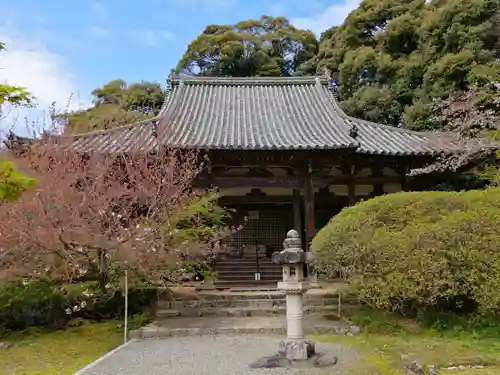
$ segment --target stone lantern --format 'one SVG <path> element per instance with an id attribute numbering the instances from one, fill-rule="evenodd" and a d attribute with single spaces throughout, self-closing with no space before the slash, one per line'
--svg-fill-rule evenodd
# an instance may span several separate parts
<path id="1" fill-rule="evenodd" d="M 287 339 L 280 343 L 278 353 L 290 360 L 294 360 L 307 359 L 315 353 L 314 343 L 304 340 L 303 323 L 303 295 L 309 288 L 309 283 L 304 277 L 304 271 L 307 264 L 312 263 L 313 259 L 313 254 L 309 252 L 305 252 L 301 247 L 301 240 L 296 230 L 289 230 L 283 244 L 284 249 L 279 252 L 275 252 L 272 257 L 273 262 L 283 266 L 283 281 L 279 282 L 277 286 L 279 290 L 284 292 L 286 296 L 286 317 Z"/>
<path id="2" fill-rule="evenodd" d="M 273 253 L 272 260 L 283 267 L 283 281 L 277 283 L 278 289 L 286 294 L 286 326 L 287 338 L 279 342 L 277 354 L 254 361 L 249 367 L 254 368 L 274 368 L 279 367 L 292 368 L 323 367 L 335 365 L 338 361 L 336 356 L 331 357 L 321 353 L 316 353 L 315 343 L 304 339 L 303 318 L 303 295 L 310 287 L 308 280 L 304 278 L 304 268 L 313 261 L 313 254 L 302 249 L 299 235 L 296 230 L 289 230 L 283 244 L 284 250 Z"/>

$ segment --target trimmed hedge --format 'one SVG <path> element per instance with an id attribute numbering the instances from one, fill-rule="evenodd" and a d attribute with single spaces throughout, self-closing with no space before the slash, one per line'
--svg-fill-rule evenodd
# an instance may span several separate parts
<path id="1" fill-rule="evenodd" d="M 96 283 L 73 284 L 64 286 L 58 286 L 47 280 L 19 280 L 0 284 L 0 336 L 6 332 L 23 330 L 30 327 L 62 328 L 69 324 L 72 319 L 85 319 L 97 321 L 122 317 L 124 310 L 124 298 L 120 291 L 110 289 L 105 291 L 98 288 Z M 152 289 L 148 290 L 130 289 L 129 294 L 129 315 L 145 312 L 156 296 L 156 291 Z"/>
<path id="2" fill-rule="evenodd" d="M 497 314 L 500 309 L 500 188 L 462 192 L 429 192 L 401 193 L 382 196 L 345 209 L 331 220 L 317 235 L 312 242 L 312 247 L 316 254 L 316 268 L 328 278 L 342 276 L 348 278 L 361 300 L 374 307 L 395 310 L 406 313 L 417 313 L 424 310 L 492 313 Z"/>

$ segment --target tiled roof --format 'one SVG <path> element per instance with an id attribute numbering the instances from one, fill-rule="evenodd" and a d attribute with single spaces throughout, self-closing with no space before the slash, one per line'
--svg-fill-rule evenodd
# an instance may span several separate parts
<path id="1" fill-rule="evenodd" d="M 207 149 L 274 150 L 328 150 L 348 148 L 361 153 L 403 155 L 429 154 L 446 151 L 446 147 L 433 141 L 426 135 L 392 127 L 372 123 L 347 116 L 338 105 L 327 81 L 316 77 L 282 77 L 226 78 L 184 77 L 171 80 L 171 91 L 159 115 L 154 119 L 106 131 L 89 133 L 77 136 L 71 148 L 80 151 L 96 150 L 106 152 L 152 151 L 160 146 Z"/>

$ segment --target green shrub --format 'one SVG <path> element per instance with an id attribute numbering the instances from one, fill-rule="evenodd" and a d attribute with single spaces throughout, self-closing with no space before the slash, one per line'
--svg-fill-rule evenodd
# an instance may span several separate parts
<path id="1" fill-rule="evenodd" d="M 104 291 L 99 287 L 97 282 L 88 282 L 86 283 L 66 285 L 63 289 L 65 293 L 67 304 L 66 313 L 73 318 L 76 317 L 93 320 L 103 320 L 107 319 L 120 318 L 124 316 L 124 310 L 125 300 L 121 291 L 116 289 L 111 286 Z M 155 289 L 129 289 L 128 310 L 129 315 L 141 313 L 145 311 L 150 305 L 156 295 Z"/>
<path id="2" fill-rule="evenodd" d="M 373 307 L 396 310 L 407 313 L 414 313 L 425 310 L 492 313 L 500 312 L 500 225 L 500 189 L 459 192 L 398 193 L 376 198 L 345 209 L 331 220 L 317 235 L 311 244 L 316 256 L 318 270 L 328 277 L 334 277 L 340 274 L 348 278 L 361 300 Z"/>
<path id="3" fill-rule="evenodd" d="M 7 331 L 22 330 L 34 326 L 44 327 L 47 326 L 55 326 L 66 319 L 65 309 L 66 307 L 66 301 L 63 293 L 49 282 L 45 281 L 26 281 L 20 280 L 16 281 L 0 284 L 0 334 Z"/>
<path id="4" fill-rule="evenodd" d="M 0 284 L 0 335 L 10 331 L 24 330 L 29 327 L 37 327 L 58 328 L 84 320 L 98 321 L 107 319 L 122 318 L 124 314 L 124 296 L 120 291 L 110 287 L 104 291 L 98 287 L 96 282 L 59 286 L 44 280 L 19 280 Z M 129 289 L 129 316 L 146 312 L 156 296 L 156 291 L 152 289 Z"/>

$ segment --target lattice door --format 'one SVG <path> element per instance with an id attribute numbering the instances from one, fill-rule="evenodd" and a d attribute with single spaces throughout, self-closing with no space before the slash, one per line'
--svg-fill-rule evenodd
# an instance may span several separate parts
<path id="1" fill-rule="evenodd" d="M 229 246 L 240 250 L 246 245 L 265 245 L 267 250 L 267 256 L 270 257 L 273 252 L 282 250 L 282 244 L 285 238 L 287 231 L 293 228 L 293 216 L 291 207 L 284 207 L 275 209 L 271 208 L 255 210 L 249 210 L 248 208 L 238 209 L 233 218 L 235 224 L 244 223 L 244 216 L 248 217 L 245 227 L 240 231 L 234 234 L 229 241 Z"/>

